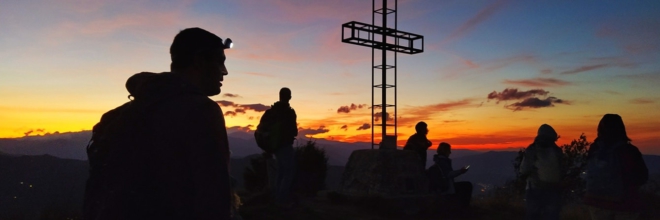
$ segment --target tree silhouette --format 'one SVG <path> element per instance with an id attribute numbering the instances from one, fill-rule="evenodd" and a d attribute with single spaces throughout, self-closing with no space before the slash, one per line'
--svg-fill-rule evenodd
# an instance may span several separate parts
<path id="1" fill-rule="evenodd" d="M 325 182 L 327 171 L 327 164 L 328 158 L 323 148 L 318 147 L 314 141 L 310 139 L 305 144 L 298 146 L 295 150 L 297 170 L 297 174 L 294 183 L 294 192 L 306 196 L 314 196 L 319 191 L 325 188 Z"/>
<path id="2" fill-rule="evenodd" d="M 316 142 L 310 139 L 303 144 L 301 144 L 294 148 L 296 168 L 297 168 L 296 175 L 293 184 L 293 192 L 305 196 L 313 196 L 320 190 L 325 189 L 325 182 L 327 171 L 327 164 L 328 158 L 323 148 L 317 146 Z M 243 176 L 246 189 L 251 192 L 262 192 L 266 191 L 268 184 L 268 178 L 266 161 L 263 154 L 250 160 L 250 166 L 246 167 Z"/>

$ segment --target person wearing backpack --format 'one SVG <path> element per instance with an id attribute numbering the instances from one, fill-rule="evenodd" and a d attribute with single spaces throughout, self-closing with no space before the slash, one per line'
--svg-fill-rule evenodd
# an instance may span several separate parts
<path id="1" fill-rule="evenodd" d="M 543 123 L 538 130 L 537 135 L 534 141 L 525 151 L 523 159 L 521 163 L 519 173 L 526 178 L 526 219 L 560 219 L 559 215 L 561 210 L 561 182 L 563 178 L 562 169 L 562 151 L 555 143 L 558 138 L 558 136 L 554 129 L 549 125 Z"/>
<path id="2" fill-rule="evenodd" d="M 639 189 L 648 179 L 648 170 L 640 152 L 637 147 L 631 144 L 626 132 L 622 118 L 616 114 L 606 114 L 600 121 L 597 130 L 597 137 L 588 150 L 586 177 L 586 192 L 583 202 L 588 205 L 592 219 L 598 220 L 603 219 L 638 219 L 644 205 L 639 194 Z"/>
<path id="3" fill-rule="evenodd" d="M 430 191 L 445 197 L 448 198 L 450 204 L 461 209 L 469 206 L 471 200 L 473 187 L 472 183 L 467 181 L 455 182 L 453 179 L 467 172 L 469 168 L 465 167 L 458 170 L 453 170 L 452 160 L 448 157 L 451 153 L 451 145 L 442 141 L 437 148 L 437 154 L 433 156 L 434 163 L 427 171 L 430 183 Z"/>
<path id="4" fill-rule="evenodd" d="M 421 161 L 421 167 L 424 171 L 426 169 L 427 151 L 430 146 L 432 146 L 432 142 L 427 139 L 427 135 L 429 131 L 426 123 L 422 121 L 417 123 L 415 127 L 416 133 L 409 137 L 403 149 L 408 150 L 414 151 L 418 153 Z"/>
<path id="5" fill-rule="evenodd" d="M 263 149 L 267 160 L 270 186 L 275 185 L 271 188 L 271 192 L 276 204 L 286 207 L 290 207 L 292 203 L 290 195 L 295 173 L 295 163 L 293 143 L 298 134 L 297 123 L 297 117 L 294 109 L 290 106 L 289 101 L 292 99 L 291 90 L 285 87 L 280 89 L 279 94 L 279 101 L 274 103 L 263 115 L 255 133 L 255 138 L 259 147 Z M 273 156 L 276 163 L 276 170 L 272 164 Z M 270 177 L 275 177 L 274 183 Z"/>
<path id="6" fill-rule="evenodd" d="M 170 48 L 171 60 L 171 72 L 157 73 L 142 72 L 131 76 L 125 85 L 133 100 L 104 114 L 99 123 L 94 126 L 91 140 L 87 147 L 87 153 L 90 165 L 90 175 L 86 185 L 83 209 L 83 219 L 97 220 L 116 219 L 230 219 L 231 200 L 230 187 L 228 138 L 222 111 L 217 103 L 209 98 L 220 93 L 221 82 L 228 73 L 224 63 L 226 58 L 224 50 L 230 48 L 231 39 L 223 40 L 216 35 L 201 28 L 189 28 L 181 31 L 175 36 Z"/>

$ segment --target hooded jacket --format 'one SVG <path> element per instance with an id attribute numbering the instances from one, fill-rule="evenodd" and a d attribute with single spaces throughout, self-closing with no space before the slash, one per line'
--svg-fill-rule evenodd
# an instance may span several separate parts
<path id="1" fill-rule="evenodd" d="M 432 146 L 432 142 L 427 139 L 426 135 L 420 133 L 416 133 L 412 135 L 411 135 L 407 141 L 403 149 L 406 150 L 411 150 L 417 152 L 420 157 L 422 166 L 422 168 L 426 168 L 427 153 L 428 147 Z"/>
<path id="2" fill-rule="evenodd" d="M 610 142 L 602 141 L 597 138 L 592 144 L 588 151 L 588 161 L 591 162 L 592 157 L 599 151 L 604 151 L 610 148 L 618 147 L 617 153 L 621 161 L 621 171 L 620 176 L 622 181 L 624 193 L 622 200 L 616 201 L 605 200 L 595 195 L 591 195 L 588 190 L 583 199 L 585 204 L 605 209 L 627 212 L 639 212 L 646 206 L 639 192 L 640 187 L 648 181 L 648 169 L 638 148 L 631 144 L 627 141 L 623 142 Z M 592 179 L 587 177 L 587 185 L 591 184 Z M 614 181 L 612 180 L 601 180 L 604 181 Z M 588 171 L 586 175 L 591 175 Z"/>
<path id="3" fill-rule="evenodd" d="M 456 193 L 454 183 L 455 183 L 454 178 L 455 178 L 463 174 L 461 170 L 455 170 L 453 169 L 452 160 L 446 156 L 439 154 L 435 154 L 434 156 L 433 154 L 433 159 L 436 166 L 440 169 L 443 176 L 442 180 L 448 181 L 446 186 L 448 186 L 446 191 L 442 192 L 443 195 L 451 194 L 455 194 Z"/>
<path id="4" fill-rule="evenodd" d="M 555 143 L 558 137 L 558 135 L 552 127 L 544 123 L 539 129 L 534 142 L 525 150 L 525 154 L 520 166 L 520 174 L 527 176 L 527 188 L 536 188 L 557 189 L 561 180 L 563 178 L 561 165 L 562 151 Z"/>
<path id="5" fill-rule="evenodd" d="M 218 104 L 206 96 L 179 74 L 167 72 L 158 74 L 143 72 L 131 76 L 125 84 L 133 100 L 127 104 L 129 111 L 139 112 L 135 125 L 140 130 L 138 146 L 143 155 L 140 169 L 148 171 L 149 193 L 137 190 L 136 194 L 145 193 L 146 202 L 144 206 L 149 208 L 135 207 L 126 204 L 136 204 L 126 195 L 125 204 L 115 204 L 122 203 L 121 199 L 110 204 L 100 216 L 124 212 L 120 218 L 125 219 L 135 219 L 147 216 L 154 219 L 228 219 L 230 215 L 230 184 L 228 170 L 229 152 L 226 128 L 222 112 Z M 116 109 L 105 114 L 104 118 L 108 115 L 115 114 Z"/>
<path id="6" fill-rule="evenodd" d="M 279 140 L 280 140 L 279 146 L 291 146 L 298 134 L 297 123 L 297 116 L 294 109 L 290 107 L 290 103 L 278 101 L 273 104 L 270 110 L 281 124 L 280 131 L 281 131 Z"/>

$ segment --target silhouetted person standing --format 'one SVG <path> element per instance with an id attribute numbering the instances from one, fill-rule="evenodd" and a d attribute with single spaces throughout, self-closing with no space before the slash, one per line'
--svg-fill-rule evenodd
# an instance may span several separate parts
<path id="1" fill-rule="evenodd" d="M 451 153 L 451 145 L 442 141 L 437 148 L 437 154 L 433 156 L 434 164 L 429 169 L 431 187 L 431 191 L 448 197 L 450 204 L 459 208 L 465 208 L 469 206 L 471 200 L 473 187 L 472 183 L 466 181 L 456 182 L 453 179 L 467 172 L 469 168 L 465 167 L 458 170 L 453 169 L 452 161 L 449 157 Z"/>
<path id="2" fill-rule="evenodd" d="M 432 142 L 428 140 L 426 136 L 429 131 L 425 122 L 418 122 L 415 127 L 416 133 L 411 136 L 407 141 L 403 149 L 406 150 L 411 150 L 416 152 L 419 154 L 421 161 L 422 169 L 426 169 L 426 164 L 427 152 L 428 148 L 432 145 Z"/>
<path id="3" fill-rule="evenodd" d="M 100 122 L 94 126 L 94 133 L 87 150 L 91 169 L 84 202 L 84 219 L 229 219 L 231 199 L 228 168 L 229 156 L 227 135 L 223 114 L 218 104 L 209 98 L 220 93 L 221 82 L 228 73 L 224 63 L 226 58 L 224 50 L 230 47 L 231 40 L 224 41 L 214 34 L 199 28 L 190 28 L 181 31 L 176 35 L 170 48 L 171 60 L 171 72 L 157 73 L 142 72 L 134 75 L 128 79 L 126 86 L 133 100 L 103 115 Z"/>
<path id="4" fill-rule="evenodd" d="M 592 219 L 598 220 L 605 219 L 637 219 L 644 205 L 638 192 L 640 187 L 648 181 L 648 170 L 640 152 L 637 147 L 631 144 L 626 132 L 622 118 L 616 114 L 605 114 L 597 127 L 597 136 L 588 152 L 586 178 L 586 192 L 583 202 L 588 205 Z"/>
<path id="5" fill-rule="evenodd" d="M 520 173 L 526 177 L 526 208 L 527 210 L 526 219 L 534 220 L 539 219 L 559 219 L 559 215 L 561 210 L 561 191 L 560 184 L 563 178 L 562 170 L 561 166 L 562 162 L 562 151 L 555 143 L 558 138 L 556 131 L 549 125 L 543 123 L 538 130 L 537 135 L 534 141 L 525 151 L 524 157 L 520 166 Z"/>
<path id="6" fill-rule="evenodd" d="M 296 169 L 295 164 L 293 145 L 295 138 L 298 134 L 297 123 L 297 117 L 294 109 L 290 106 L 289 102 L 292 97 L 290 88 L 283 87 L 279 92 L 279 101 L 274 103 L 271 108 L 264 113 L 259 126 L 270 126 L 269 133 L 271 145 L 275 148 L 272 152 L 265 152 L 268 158 L 271 154 L 275 156 L 277 166 L 276 171 L 273 169 L 269 169 L 269 177 L 275 177 L 274 186 L 271 190 L 276 203 L 282 206 L 289 207 L 292 203 L 290 195 Z M 272 172 L 276 173 L 274 176 Z"/>

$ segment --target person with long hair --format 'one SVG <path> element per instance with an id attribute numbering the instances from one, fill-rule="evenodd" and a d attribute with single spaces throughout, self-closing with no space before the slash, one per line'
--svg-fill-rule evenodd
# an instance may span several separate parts
<path id="1" fill-rule="evenodd" d="M 588 152 L 586 178 L 586 191 L 584 202 L 589 208 L 592 219 L 598 220 L 603 219 L 637 219 L 644 205 L 639 194 L 639 189 L 648 179 L 648 170 L 640 152 L 638 148 L 631 144 L 631 140 L 628 136 L 621 116 L 614 114 L 606 114 L 600 121 L 597 130 L 597 136 Z"/>

